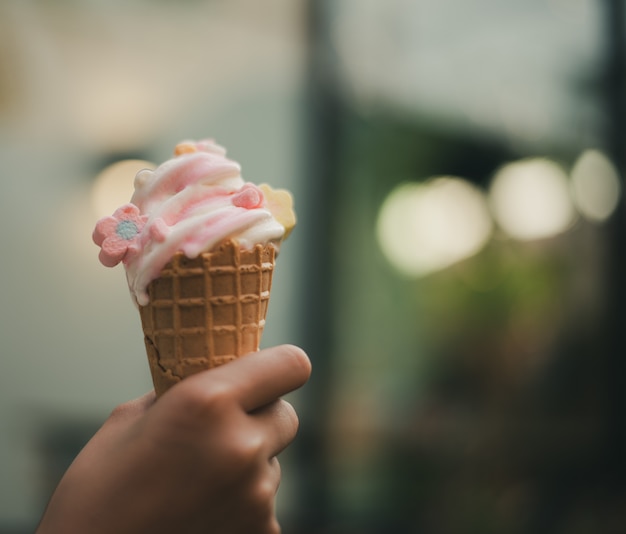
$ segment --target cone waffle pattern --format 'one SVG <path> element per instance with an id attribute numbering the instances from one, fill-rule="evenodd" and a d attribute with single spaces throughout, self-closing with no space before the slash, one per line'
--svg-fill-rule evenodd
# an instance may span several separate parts
<path id="1" fill-rule="evenodd" d="M 193 260 L 178 252 L 148 287 L 149 304 L 140 308 L 145 343 L 156 394 L 160 395 L 170 387 L 185 377 L 200 371 L 223 364 L 247 353 L 258 350 L 265 323 L 275 259 L 274 245 L 258 245 L 250 251 L 240 250 L 236 243 L 229 242 L 211 252 L 206 252 Z"/>

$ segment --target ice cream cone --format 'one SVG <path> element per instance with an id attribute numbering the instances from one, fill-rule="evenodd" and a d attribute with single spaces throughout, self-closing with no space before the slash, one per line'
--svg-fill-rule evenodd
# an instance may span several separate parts
<path id="1" fill-rule="evenodd" d="M 160 275 L 148 285 L 149 304 L 139 307 L 146 349 L 155 390 L 158 397 L 185 377 L 200 371 L 223 364 L 245 354 L 258 350 L 265 323 L 275 261 L 276 250 L 273 244 L 257 245 L 251 250 L 241 250 L 237 242 L 229 241 L 217 248 L 191 260 L 179 252 L 165 265 Z"/>

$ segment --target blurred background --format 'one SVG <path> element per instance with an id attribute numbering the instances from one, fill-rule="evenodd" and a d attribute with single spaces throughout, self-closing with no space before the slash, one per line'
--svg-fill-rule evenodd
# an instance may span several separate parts
<path id="1" fill-rule="evenodd" d="M 626 101 L 624 8 L 622 0 L 125 0 L 0 0 L 0 155 L 3 191 L 0 200 L 2 370 L 0 374 L 0 534 L 32 532 L 55 485 L 71 460 L 116 405 L 151 389 L 138 315 L 129 298 L 122 270 L 101 267 L 90 235 L 95 221 L 129 198 L 136 169 L 168 159 L 176 141 L 213 136 L 242 165 L 244 179 L 292 189 L 300 223 L 281 252 L 263 345 L 294 342 L 309 351 L 315 371 L 309 384 L 291 398 L 301 416 L 300 436 L 284 455 L 279 514 L 285 534 L 474 533 L 616 534 L 626 532 L 626 378 L 623 187 Z"/>

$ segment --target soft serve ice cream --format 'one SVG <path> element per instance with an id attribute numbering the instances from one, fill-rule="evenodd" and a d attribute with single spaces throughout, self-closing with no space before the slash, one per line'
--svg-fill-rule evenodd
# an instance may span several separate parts
<path id="1" fill-rule="evenodd" d="M 160 273 L 169 260 L 179 251 L 191 259 L 229 240 L 235 240 L 242 249 L 249 249 L 258 244 L 273 243 L 277 249 L 295 224 L 291 195 L 286 190 L 273 190 L 267 185 L 257 186 L 243 180 L 239 164 L 227 158 L 225 149 L 209 139 L 197 142 L 191 141 L 178 144 L 175 149 L 175 156 L 155 169 L 140 171 L 135 178 L 135 191 L 129 203 L 119 208 L 114 214 L 99 220 L 93 233 L 93 240 L 101 247 L 100 262 L 110 267 L 122 262 L 125 266 L 130 292 L 137 304 L 144 307 L 149 301 L 147 287 Z"/>

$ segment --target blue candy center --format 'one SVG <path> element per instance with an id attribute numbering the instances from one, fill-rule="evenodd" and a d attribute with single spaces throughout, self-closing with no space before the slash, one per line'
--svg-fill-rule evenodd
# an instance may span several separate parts
<path id="1" fill-rule="evenodd" d="M 137 225 L 133 222 L 129 220 L 123 220 L 118 223 L 116 229 L 116 234 L 121 238 L 125 240 L 130 240 L 134 238 L 138 234 L 138 230 Z"/>

